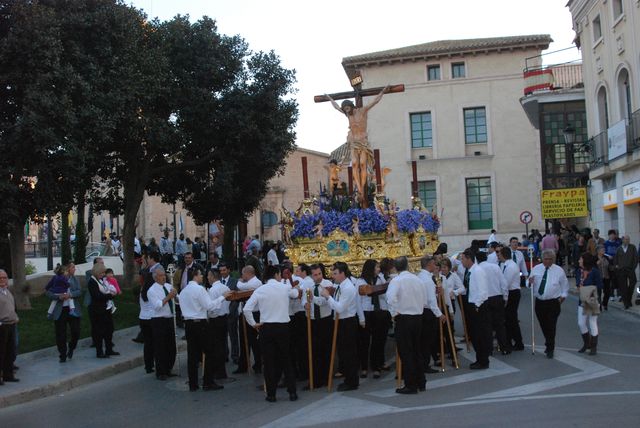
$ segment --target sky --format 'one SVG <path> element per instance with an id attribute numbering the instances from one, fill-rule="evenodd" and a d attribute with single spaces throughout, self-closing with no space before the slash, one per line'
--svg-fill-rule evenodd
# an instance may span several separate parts
<path id="1" fill-rule="evenodd" d="M 129 0 L 130 4 L 142 9 L 151 17 L 167 20 L 179 14 L 188 15 L 194 21 L 206 15 L 216 20 L 220 33 L 244 37 L 253 51 L 275 51 L 280 57 L 284 67 L 296 70 L 299 117 L 296 128 L 296 144 L 301 147 L 328 153 L 346 141 L 347 123 L 328 103 L 314 104 L 313 95 L 352 90 L 341 64 L 343 57 L 441 40 L 509 36 L 531 34 L 550 34 L 553 40 L 549 51 L 571 47 L 574 36 L 570 14 L 566 6 L 567 0 L 464 0 L 442 1 L 427 0 L 361 1 L 325 0 L 321 2 L 292 0 Z M 576 48 L 553 57 L 553 63 L 580 57 Z"/>

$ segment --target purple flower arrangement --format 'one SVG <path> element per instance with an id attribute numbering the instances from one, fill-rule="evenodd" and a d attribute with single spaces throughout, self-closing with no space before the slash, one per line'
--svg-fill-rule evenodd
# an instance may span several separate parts
<path id="1" fill-rule="evenodd" d="M 380 212 L 373 208 L 362 209 L 358 208 L 351 208 L 344 212 L 332 210 L 312 214 L 304 215 L 299 218 L 294 218 L 294 227 L 291 238 L 312 238 L 316 236 L 317 225 L 322 221 L 322 235 L 326 236 L 338 228 L 349 235 L 353 234 L 353 219 L 358 217 L 358 228 L 361 235 L 383 233 L 387 230 L 388 220 Z M 439 221 L 433 218 L 431 213 L 414 210 L 404 210 L 396 212 L 399 232 L 414 233 L 421 225 L 425 231 L 435 233 L 439 227 Z"/>

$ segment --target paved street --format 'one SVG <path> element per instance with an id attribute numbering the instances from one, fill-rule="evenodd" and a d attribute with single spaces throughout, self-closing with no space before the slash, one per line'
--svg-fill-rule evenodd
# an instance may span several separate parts
<path id="1" fill-rule="evenodd" d="M 0 410 L 0 425 L 10 427 L 40 427 L 45 423 L 53 427 L 173 426 L 278 427 L 309 426 L 365 426 L 369 427 L 433 425 L 451 427 L 523 426 L 584 427 L 610 425 L 637 426 L 640 372 L 640 342 L 638 338 L 640 317 L 612 308 L 600 318 L 601 333 L 599 353 L 594 358 L 574 351 L 579 347 L 580 338 L 576 324 L 576 298 L 572 296 L 563 305 L 559 326 L 556 359 L 548 360 L 540 350 L 533 356 L 530 350 L 492 359 L 491 368 L 485 371 L 472 371 L 467 368 L 472 355 L 462 351 L 461 370 L 449 369 L 443 374 L 428 375 L 427 392 L 414 396 L 399 396 L 394 393 L 395 383 L 392 373 L 380 380 L 366 379 L 358 391 L 341 394 L 322 391 L 300 392 L 300 401 L 288 402 L 285 391 L 280 389 L 277 404 L 266 403 L 256 386 L 261 384 L 260 378 L 246 375 L 238 377 L 237 381 L 225 384 L 225 391 L 187 393 L 183 378 L 167 383 L 159 382 L 139 368 L 122 373 L 111 378 L 64 394 Z M 530 301 L 527 295 L 521 303 L 520 314 L 525 339 L 530 339 Z M 536 343 L 542 344 L 541 331 L 536 327 Z M 186 356 L 182 357 L 184 377 Z"/>

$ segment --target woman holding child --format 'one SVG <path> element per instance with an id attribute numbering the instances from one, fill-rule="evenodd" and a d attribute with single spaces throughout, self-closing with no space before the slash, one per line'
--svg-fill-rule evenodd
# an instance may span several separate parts
<path id="1" fill-rule="evenodd" d="M 93 266 L 91 279 L 88 284 L 88 291 L 91 297 L 91 302 L 88 308 L 89 315 L 92 327 L 93 340 L 96 346 L 96 354 L 97 358 L 107 358 L 110 356 L 119 355 L 118 352 L 113 351 L 112 337 L 114 329 L 112 314 L 115 310 L 112 298 L 118 293 L 114 286 L 103 280 L 105 276 L 106 269 L 103 263 L 97 263 Z"/>
<path id="2" fill-rule="evenodd" d="M 80 301 L 81 291 L 79 283 L 75 275 L 75 265 L 71 263 L 67 265 L 59 267 L 56 271 L 56 275 L 49 283 L 46 288 L 46 295 L 52 301 L 48 313 L 48 318 L 54 320 L 56 343 L 59 353 L 59 360 L 62 364 L 73 357 L 73 353 L 77 345 L 80 333 Z M 67 326 L 69 327 L 70 333 L 70 339 L 67 347 Z"/>

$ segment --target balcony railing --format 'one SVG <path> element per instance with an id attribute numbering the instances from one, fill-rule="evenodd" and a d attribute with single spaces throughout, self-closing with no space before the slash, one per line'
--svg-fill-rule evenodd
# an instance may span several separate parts
<path id="1" fill-rule="evenodd" d="M 596 168 L 609 163 L 609 131 L 618 125 L 616 123 L 608 130 L 603 131 L 590 139 L 587 143 L 587 147 L 591 154 L 592 160 L 590 164 L 591 169 Z M 640 108 L 632 114 L 625 126 L 626 153 L 631 153 L 640 148 Z M 621 136 L 622 133 L 614 132 L 614 135 Z"/>
<path id="2" fill-rule="evenodd" d="M 524 94 L 529 95 L 535 92 L 583 87 L 582 71 L 582 67 L 581 63 L 566 64 L 534 67 L 529 67 L 524 70 L 524 74 L 525 83 Z"/>

